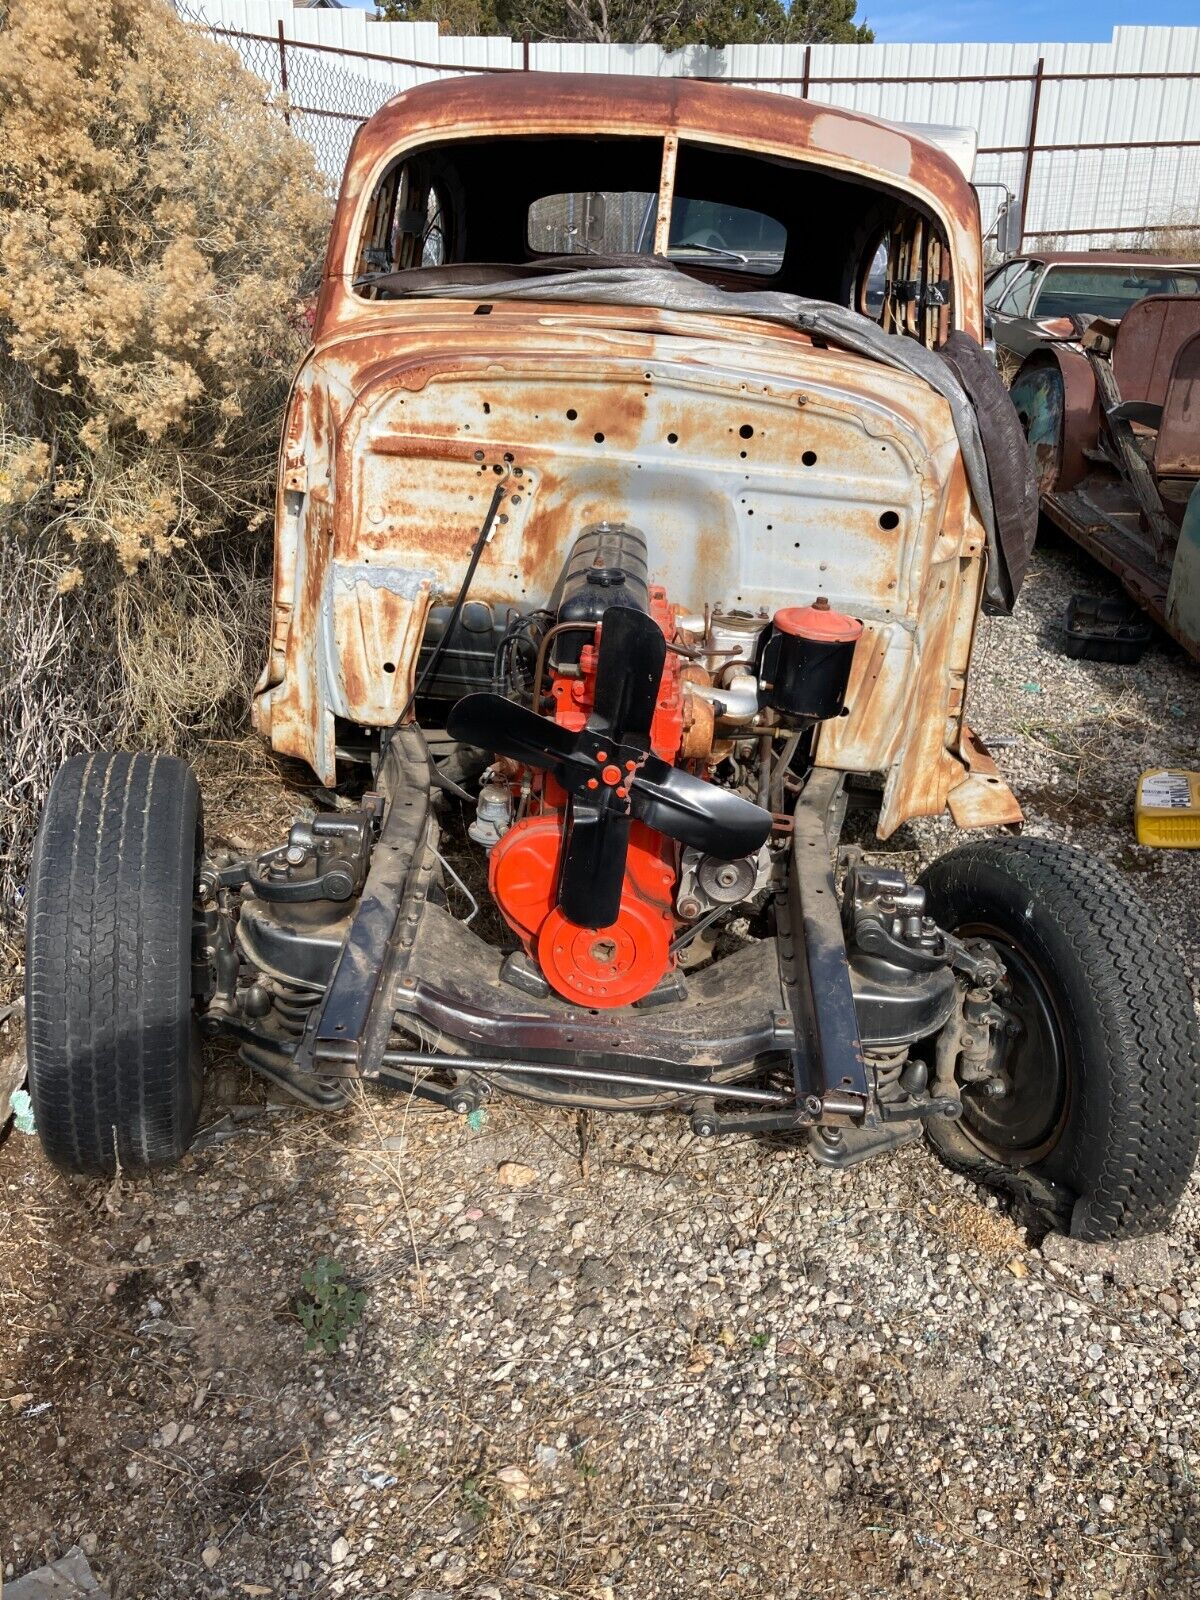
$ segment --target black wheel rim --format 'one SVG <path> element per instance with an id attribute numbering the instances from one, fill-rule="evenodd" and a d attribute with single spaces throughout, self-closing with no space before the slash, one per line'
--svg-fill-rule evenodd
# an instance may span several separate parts
<path id="1" fill-rule="evenodd" d="M 1056 1147 L 1069 1113 L 1072 1096 L 1072 1070 L 1051 988 L 1031 955 L 1000 929 L 986 925 L 969 925 L 956 930 L 960 938 L 985 938 L 996 950 L 1007 970 L 1004 982 L 996 987 L 995 1000 L 1009 1017 L 1011 1027 L 1001 1059 L 1008 1092 L 999 1098 L 989 1093 L 986 1084 L 962 1087 L 962 1127 L 969 1138 L 989 1157 L 1011 1167 L 1025 1167 L 1043 1159 Z"/>

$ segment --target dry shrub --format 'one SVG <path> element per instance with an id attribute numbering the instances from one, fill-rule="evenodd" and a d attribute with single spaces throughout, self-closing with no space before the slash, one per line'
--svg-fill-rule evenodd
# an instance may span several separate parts
<path id="1" fill-rule="evenodd" d="M 72 751 L 105 743 L 149 743 L 184 750 L 201 732 L 238 726 L 263 642 L 267 528 L 282 401 L 307 337 L 300 297 L 312 280 L 328 220 L 328 198 L 312 158 L 232 52 L 187 30 L 164 0 L 14 0 L 0 11 L 0 529 L 0 578 L 7 605 L 0 661 L 0 916 L 17 906 L 34 820 L 52 770 Z"/>
<path id="2" fill-rule="evenodd" d="M 1200 217 L 1193 211 L 1181 210 L 1166 224 L 1148 229 L 1138 242 L 1138 248 L 1163 254 L 1180 260 L 1193 262 L 1200 259 Z"/>

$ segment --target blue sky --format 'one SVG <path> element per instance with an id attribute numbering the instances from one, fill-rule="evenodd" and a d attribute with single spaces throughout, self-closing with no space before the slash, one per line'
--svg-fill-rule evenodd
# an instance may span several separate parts
<path id="1" fill-rule="evenodd" d="M 1157 25 L 1196 26 L 1200 21 L 1200 4 L 1195 0 L 1145 0 L 1139 5 L 1127 0 L 1060 0 L 1052 8 L 1037 0 L 879 0 L 858 0 L 857 18 L 873 27 L 877 39 L 884 42 L 1025 42 L 1109 41 L 1114 25 Z"/>

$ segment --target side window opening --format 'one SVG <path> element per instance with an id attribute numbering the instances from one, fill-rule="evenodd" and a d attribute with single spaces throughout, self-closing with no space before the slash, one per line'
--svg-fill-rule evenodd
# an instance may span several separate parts
<path id="1" fill-rule="evenodd" d="M 421 267 L 442 266 L 452 259 L 452 215 L 445 181 L 432 161 L 415 157 L 398 161 L 385 174 L 373 198 L 359 252 L 356 275 L 359 279 Z"/>
<path id="2" fill-rule="evenodd" d="M 985 288 L 985 305 L 990 310 L 995 310 L 999 302 L 1016 277 L 1023 270 L 1025 263 L 1015 260 L 1000 267 Z"/>
<path id="3" fill-rule="evenodd" d="M 899 212 L 889 227 L 872 232 L 859 262 L 852 303 L 860 313 L 880 323 L 885 331 L 906 335 L 934 348 L 942 343 L 950 332 L 953 285 L 948 249 L 941 229 L 918 213 L 907 208 Z"/>

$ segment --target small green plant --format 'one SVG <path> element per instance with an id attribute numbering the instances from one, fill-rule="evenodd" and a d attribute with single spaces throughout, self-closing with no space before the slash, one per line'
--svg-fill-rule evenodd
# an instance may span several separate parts
<path id="1" fill-rule="evenodd" d="M 750 1342 L 751 1347 L 755 1350 L 761 1350 L 765 1348 L 769 1342 L 770 1335 L 766 1332 L 760 1331 L 751 1335 Z"/>
<path id="2" fill-rule="evenodd" d="M 365 1291 L 353 1289 L 345 1279 L 343 1268 L 334 1260 L 323 1256 L 301 1274 L 303 1294 L 297 1301 L 297 1314 L 307 1333 L 306 1349 L 322 1348 L 327 1354 L 334 1354 L 361 1320 L 366 1300 Z"/>
<path id="3" fill-rule="evenodd" d="M 477 1524 L 485 1522 L 491 1513 L 491 1505 L 482 1492 L 479 1479 L 473 1476 L 469 1476 L 463 1479 L 460 1490 L 461 1500 L 464 1508 L 474 1519 Z"/>

